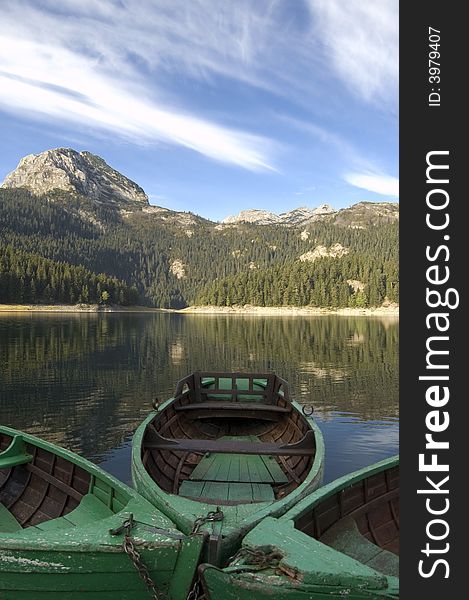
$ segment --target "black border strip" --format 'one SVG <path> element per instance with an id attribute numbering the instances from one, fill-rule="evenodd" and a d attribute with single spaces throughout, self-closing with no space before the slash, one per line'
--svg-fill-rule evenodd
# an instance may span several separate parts
<path id="1" fill-rule="evenodd" d="M 469 228 L 465 215 L 469 201 L 462 182 L 469 170 L 465 163 L 468 153 L 462 138 L 468 128 L 463 87 L 466 83 L 468 69 L 461 60 L 469 38 L 463 16 L 464 3 L 428 1 L 400 3 L 400 224 L 401 305 L 400 327 L 401 349 L 400 371 L 401 534 L 400 575 L 402 599 L 449 600 L 465 596 L 465 542 L 468 531 L 466 501 L 469 471 L 463 439 L 469 439 L 469 423 L 466 418 L 467 394 L 465 376 L 468 371 L 466 345 L 469 329 L 464 310 L 469 271 L 466 267 L 469 245 Z M 426 402 L 426 390 L 431 385 L 449 386 L 450 400 L 438 408 L 442 421 L 446 410 L 450 419 L 449 427 L 433 437 L 449 443 L 449 448 L 437 452 L 438 463 L 449 465 L 449 472 L 419 472 L 419 454 L 424 453 L 428 464 L 433 450 L 425 450 L 427 426 L 425 418 L 434 408 Z M 430 335 L 437 335 L 434 318 L 429 329 L 425 318 L 432 312 L 446 312 L 450 323 L 448 331 L 438 335 L 449 337 L 447 341 L 432 341 L 433 347 L 448 350 L 449 355 L 439 355 L 432 361 L 448 365 L 449 369 L 428 369 L 426 344 Z M 432 218 L 442 218 L 447 211 L 450 221 L 445 230 L 431 230 L 426 223 L 428 191 L 433 188 L 446 190 L 450 200 L 447 209 L 433 212 Z M 441 81 L 429 81 L 429 26 L 441 31 L 440 59 Z M 443 291 L 450 287 L 458 290 L 459 308 L 429 307 L 426 298 L 427 287 Z M 434 184 L 426 182 L 427 154 L 432 151 L 448 151 L 448 155 L 435 155 L 434 161 L 448 164 L 448 183 Z M 427 498 L 434 509 L 443 509 L 449 499 L 449 510 L 440 517 L 448 523 L 448 535 L 439 541 L 429 539 L 427 533 L 428 522 L 439 517 L 428 513 Z M 428 267 L 437 264 L 439 268 L 431 274 L 446 273 L 445 266 L 449 267 L 449 281 L 445 284 L 429 285 L 426 272 Z M 449 489 L 449 494 L 417 494 L 417 489 L 433 489 L 425 477 L 430 475 L 437 484 L 448 474 L 450 479 L 439 489 Z M 449 260 L 444 249 L 433 262 L 425 256 L 428 245 L 432 257 L 440 244 L 449 248 Z M 421 375 L 449 375 L 449 381 L 418 380 Z M 447 528 L 441 523 L 431 525 L 430 530 L 435 536 L 443 535 Z M 431 91 L 438 91 L 441 96 L 439 104 L 428 105 Z M 428 573 L 435 569 L 429 578 L 419 574 L 419 560 L 424 560 L 421 570 Z M 433 552 L 423 554 L 428 542 Z M 436 193 L 433 198 L 443 200 L 445 195 Z M 434 564 L 439 559 L 447 560 L 448 568 L 444 563 Z M 446 179 L 441 170 L 438 178 Z"/>

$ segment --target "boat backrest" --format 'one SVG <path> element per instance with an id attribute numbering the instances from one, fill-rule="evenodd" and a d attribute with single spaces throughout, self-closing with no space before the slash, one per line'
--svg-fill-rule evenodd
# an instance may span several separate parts
<path id="1" fill-rule="evenodd" d="M 291 401 L 289 386 L 287 382 L 273 373 L 205 372 L 197 371 L 179 381 L 176 388 L 175 399 L 182 399 L 189 396 L 191 402 L 202 403 L 212 400 L 227 402 L 249 402 L 267 405 L 277 405 L 280 399 L 287 402 Z"/>

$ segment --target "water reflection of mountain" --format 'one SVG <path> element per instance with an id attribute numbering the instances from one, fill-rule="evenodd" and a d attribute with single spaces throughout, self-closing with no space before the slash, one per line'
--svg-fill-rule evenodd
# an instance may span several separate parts
<path id="1" fill-rule="evenodd" d="M 127 439 L 149 409 L 152 399 L 157 395 L 162 398 L 170 395 L 177 380 L 191 370 L 258 370 L 273 369 L 290 381 L 297 400 L 313 402 L 324 419 L 335 412 L 350 413 L 362 421 L 396 419 L 398 412 L 398 323 L 394 321 L 354 317 L 280 317 L 181 315 L 159 313 L 155 314 L 59 315 L 36 315 L 0 316 L 0 421 L 38 434 L 89 456 L 99 457 Z"/>

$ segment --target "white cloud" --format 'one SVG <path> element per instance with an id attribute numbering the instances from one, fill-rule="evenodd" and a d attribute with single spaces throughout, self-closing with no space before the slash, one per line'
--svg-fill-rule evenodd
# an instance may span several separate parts
<path id="1" fill-rule="evenodd" d="M 239 123 L 249 119 L 249 107 L 236 113 L 238 123 L 233 126 L 233 110 L 228 115 L 220 97 L 215 120 L 204 107 L 192 107 L 188 90 L 201 84 L 219 90 L 220 77 L 282 96 L 308 107 L 317 113 L 337 106 L 337 84 L 330 81 L 331 66 L 340 82 L 366 101 L 392 102 L 397 80 L 397 0 L 305 0 L 292 10 L 290 0 L 237 0 L 233 2 L 215 2 L 211 0 L 107 0 L 40 0 L 6 0 L 2 4 L 0 63 L 2 90 L 0 105 L 6 110 L 60 123 L 64 121 L 90 129 L 103 130 L 139 143 L 166 143 L 184 146 L 211 158 L 254 170 L 272 169 L 276 146 L 272 140 L 253 133 Z M 343 142 L 317 127 L 315 132 L 324 142 L 339 145 Z M 179 96 L 178 85 L 182 81 L 185 86 L 184 100 Z"/>
<path id="2" fill-rule="evenodd" d="M 127 39 L 118 35 L 126 27 L 127 22 L 123 13 L 115 31 L 103 5 L 92 1 L 81 4 L 68 0 L 67 7 L 80 6 L 81 14 L 88 9 L 100 8 L 89 23 L 86 15 L 70 21 L 51 14 L 41 12 L 23 2 L 11 5 L 0 25 L 0 78 L 2 90 L 0 104 L 4 110 L 58 123 L 65 121 L 92 130 L 96 128 L 138 143 L 146 144 L 160 142 L 184 146 L 215 160 L 233 164 L 252 170 L 274 170 L 271 158 L 276 145 L 265 137 L 216 123 L 206 117 L 201 117 L 180 108 L 176 110 L 161 87 L 147 82 L 137 67 L 137 53 L 142 61 L 153 56 L 151 47 L 145 56 L 140 52 L 146 37 L 153 37 L 149 29 L 140 31 L 141 41 L 137 40 L 137 30 L 133 31 L 135 39 Z M 8 20 L 13 19 L 22 5 L 25 13 L 15 24 L 15 37 L 8 33 Z M 169 52 L 153 55 L 156 61 L 168 59 Z M 135 13 L 142 12 L 140 3 L 135 3 Z M 129 12 L 130 29 L 132 33 L 132 13 Z M 131 48 L 135 48 L 134 56 L 129 58 Z M 124 10 L 116 5 L 116 12 Z"/>
<path id="3" fill-rule="evenodd" d="M 399 197 L 399 182 L 398 178 L 386 175 L 373 173 L 351 173 L 345 175 L 344 178 L 350 185 L 376 193 L 384 196 L 393 197 Z"/>
<path id="4" fill-rule="evenodd" d="M 308 0 L 314 21 L 314 32 L 322 41 L 325 53 L 342 83 L 364 100 L 394 106 L 397 102 L 398 78 L 398 0 L 314 0 Z"/>

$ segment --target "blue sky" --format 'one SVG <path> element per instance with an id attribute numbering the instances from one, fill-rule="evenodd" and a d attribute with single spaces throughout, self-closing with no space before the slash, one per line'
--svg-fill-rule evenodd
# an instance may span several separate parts
<path id="1" fill-rule="evenodd" d="M 279 212 L 327 203 L 339 209 L 359 201 L 396 201 L 398 194 L 398 0 L 60 0 L 3 0 L 0 27 L 0 179 L 15 167 L 22 156 L 60 146 L 90 151 L 103 157 L 109 164 L 140 184 L 148 194 L 152 203 L 217 219 L 250 207 Z"/>

